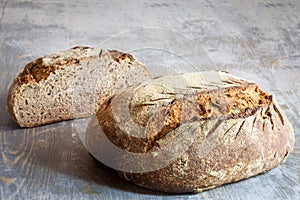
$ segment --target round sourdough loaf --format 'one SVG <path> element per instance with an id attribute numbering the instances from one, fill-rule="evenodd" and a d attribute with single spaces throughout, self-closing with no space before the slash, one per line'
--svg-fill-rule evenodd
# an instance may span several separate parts
<path id="1" fill-rule="evenodd" d="M 241 79 L 222 71 L 206 71 L 204 72 L 183 74 L 166 76 L 147 81 L 135 87 L 131 87 L 107 100 L 102 104 L 88 127 L 85 139 L 86 148 L 101 162 L 117 170 L 121 177 L 136 184 L 147 188 L 174 193 L 199 192 L 224 184 L 241 180 L 267 171 L 277 166 L 285 160 L 292 150 L 295 141 L 292 127 L 285 115 L 276 102 L 273 96 L 264 92 L 253 82 Z"/>

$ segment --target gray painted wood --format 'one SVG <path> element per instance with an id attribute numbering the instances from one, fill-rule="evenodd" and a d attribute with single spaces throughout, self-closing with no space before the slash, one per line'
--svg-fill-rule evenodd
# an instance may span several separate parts
<path id="1" fill-rule="evenodd" d="M 300 67 L 300 1 L 265 1 L 261 0 L 247 1 L 230 0 L 215 1 L 207 0 L 178 2 L 168 1 L 118 1 L 76 0 L 72 1 L 46 0 L 27 1 L 21 0 L 0 0 L 0 153 L 0 199 L 300 199 L 300 107 L 300 83 L 299 79 Z M 194 195 L 170 195 L 141 188 L 122 180 L 110 169 L 95 162 L 88 154 L 77 135 L 80 129 L 81 120 L 74 120 L 31 129 L 21 129 L 13 123 L 8 114 L 6 106 L 6 95 L 12 80 L 25 65 L 36 57 L 66 49 L 76 45 L 101 46 L 129 50 L 149 66 L 154 74 L 158 75 L 182 71 L 194 71 L 208 68 L 228 70 L 234 74 L 257 81 L 263 89 L 275 95 L 294 127 L 296 138 L 296 145 L 294 151 L 285 163 L 265 174 L 236 183 L 227 185 Z M 137 36 L 134 32 L 124 33 L 126 31 L 143 27 L 160 27 L 176 32 L 170 35 L 161 30 L 161 38 L 150 31 Z M 148 45 L 152 48 L 143 48 Z"/>

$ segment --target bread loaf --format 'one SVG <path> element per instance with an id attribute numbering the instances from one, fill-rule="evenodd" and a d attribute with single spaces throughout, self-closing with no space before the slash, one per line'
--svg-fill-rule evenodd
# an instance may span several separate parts
<path id="1" fill-rule="evenodd" d="M 32 127 L 70 119 L 90 116 L 98 109 L 98 105 L 102 103 L 107 98 L 113 95 L 115 91 L 140 82 L 150 78 L 150 74 L 144 65 L 139 62 L 131 55 L 114 50 L 96 49 L 88 47 L 79 46 L 54 54 L 39 58 L 26 65 L 24 70 L 16 77 L 9 91 L 8 98 L 8 106 L 10 114 L 16 123 L 22 127 Z"/>
<path id="2" fill-rule="evenodd" d="M 88 127 L 85 139 L 87 149 L 101 162 L 117 170 L 121 177 L 136 184 L 147 188 L 174 193 L 199 192 L 224 184 L 241 180 L 268 171 L 282 163 L 292 151 L 295 141 L 292 127 L 285 115 L 276 102 L 273 96 L 261 90 L 256 83 L 238 78 L 225 72 L 215 71 L 201 72 L 167 76 L 147 81 L 135 87 L 131 87 L 109 99 L 102 104 Z"/>

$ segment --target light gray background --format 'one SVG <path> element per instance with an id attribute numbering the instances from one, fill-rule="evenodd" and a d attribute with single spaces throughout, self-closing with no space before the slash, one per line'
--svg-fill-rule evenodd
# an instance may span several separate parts
<path id="1" fill-rule="evenodd" d="M 102 1 L 92 0 L 80 1 L 38 0 L 34 1 L 16 0 L 0 0 L 0 157 L 0 199 L 169 199 L 300 199 L 300 150 L 299 146 L 300 138 L 300 83 L 299 79 L 300 67 L 300 18 L 300 1 L 225 0 L 217 1 L 206 0 L 192 1 Z M 88 154 L 77 135 L 78 131 L 77 125 L 81 120 L 69 121 L 31 129 L 22 129 L 16 126 L 9 117 L 6 106 L 7 91 L 13 79 L 27 63 L 35 58 L 77 45 L 98 46 L 102 44 L 106 47 L 127 50 L 129 40 L 134 38 L 131 33 L 115 37 L 110 36 L 123 32 L 146 27 L 157 27 L 175 31 L 184 38 L 184 43 L 165 34 L 158 38 L 149 32 L 133 41 L 134 44 L 149 44 L 161 41 L 162 48 L 171 49 L 163 45 L 172 43 L 173 54 L 154 49 L 132 50 L 133 54 L 147 65 L 155 75 L 167 74 L 174 72 L 209 69 L 218 69 L 227 70 L 236 75 L 256 81 L 265 90 L 275 95 L 294 127 L 296 138 L 296 147 L 285 163 L 268 173 L 240 182 L 227 185 L 195 195 L 170 195 L 141 188 L 122 180 L 109 169 L 95 162 Z M 181 55 L 193 64 L 193 69 L 188 69 L 175 55 Z"/>

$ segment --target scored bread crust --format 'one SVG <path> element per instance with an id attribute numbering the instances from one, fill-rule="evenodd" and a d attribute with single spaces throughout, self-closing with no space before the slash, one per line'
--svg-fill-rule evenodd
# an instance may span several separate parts
<path id="1" fill-rule="evenodd" d="M 9 113 L 16 123 L 22 127 L 31 127 L 77 118 L 86 117 L 92 115 L 103 101 L 111 96 L 117 91 L 145 80 L 151 78 L 150 73 L 145 66 L 135 59 L 132 55 L 115 50 L 98 49 L 89 47 L 77 46 L 76 47 L 37 59 L 27 64 L 24 69 L 15 79 L 9 90 L 7 102 Z"/>
<path id="2" fill-rule="evenodd" d="M 178 145 L 172 146 L 171 150 L 175 155 L 178 150 L 178 155 L 174 161 L 155 170 L 142 172 L 119 170 L 127 164 L 135 161 L 119 155 L 113 155 L 103 150 L 103 154 L 108 154 L 112 157 L 120 157 L 117 168 L 120 176 L 138 185 L 152 189 L 173 193 L 200 192 L 227 183 L 238 181 L 267 171 L 277 166 L 284 161 L 293 148 L 295 140 L 292 127 L 285 115 L 272 96 L 259 89 L 256 83 L 238 78 L 224 72 L 208 71 L 208 72 L 173 75 L 150 80 L 136 87 L 132 87 L 104 102 L 100 107 L 97 113 L 98 125 L 109 140 L 119 148 L 135 153 L 154 153 L 163 148 L 168 147 L 174 140 L 178 141 Z M 96 131 L 88 131 L 85 140 L 88 149 L 93 150 L 103 146 L 101 137 Z M 193 137 L 187 136 L 181 137 L 183 141 L 175 139 L 184 134 L 184 126 L 196 127 L 193 132 Z M 193 141 L 183 154 L 180 149 L 185 141 Z M 157 156 L 157 162 L 165 162 L 163 157 Z"/>

